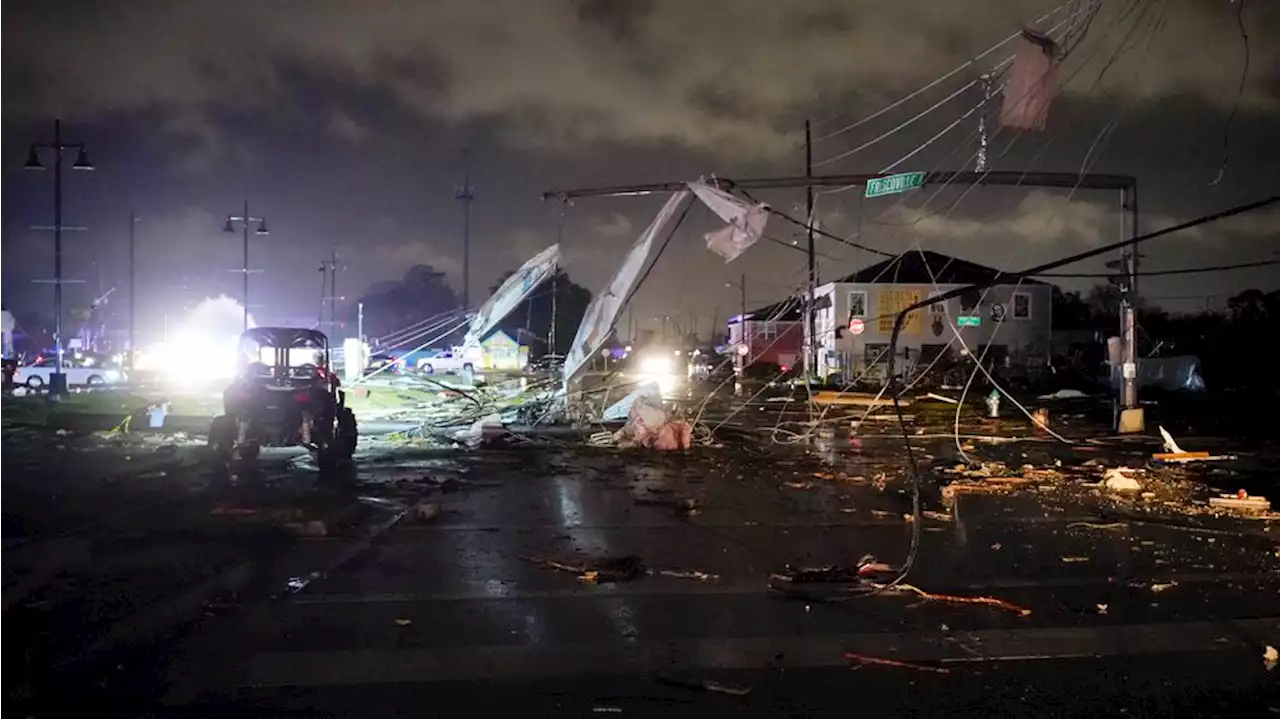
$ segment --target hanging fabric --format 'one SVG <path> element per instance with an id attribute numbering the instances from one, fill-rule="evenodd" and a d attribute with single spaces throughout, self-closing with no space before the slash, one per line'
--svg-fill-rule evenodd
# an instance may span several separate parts
<path id="1" fill-rule="evenodd" d="M 649 256 L 654 239 L 671 219 L 677 208 L 688 196 L 688 192 L 682 191 L 672 195 L 649 226 L 637 240 L 607 287 L 593 298 L 586 310 L 564 363 L 563 375 L 566 392 L 570 381 L 586 362 L 606 341 L 623 306 L 634 289 L 634 285 Z"/>
<path id="2" fill-rule="evenodd" d="M 1056 93 L 1056 43 L 1046 35 L 1036 31 L 1024 28 L 1020 36 L 1008 82 L 1005 86 L 1000 121 L 1004 126 L 1027 130 L 1041 130 L 1045 127 L 1049 106 Z"/>
<path id="3" fill-rule="evenodd" d="M 463 346 L 478 345 L 482 339 L 522 302 L 544 281 L 554 275 L 560 260 L 559 244 L 554 244 L 536 255 L 521 266 L 517 271 L 507 278 L 481 308 L 470 324 Z"/>
<path id="4" fill-rule="evenodd" d="M 761 238 L 769 213 L 769 207 L 765 204 L 749 204 L 728 193 L 713 187 L 701 181 L 687 183 L 690 190 L 714 213 L 729 224 L 723 228 L 703 235 L 708 249 L 724 258 L 726 262 L 732 261 Z"/>

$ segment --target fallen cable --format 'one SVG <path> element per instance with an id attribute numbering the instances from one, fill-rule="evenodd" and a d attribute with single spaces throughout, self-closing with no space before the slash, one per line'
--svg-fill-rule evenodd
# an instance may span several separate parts
<path id="1" fill-rule="evenodd" d="M 950 669 L 943 667 L 936 667 L 883 658 L 873 657 L 854 653 L 846 652 L 844 658 L 866 665 L 874 665 L 889 666 L 943 674 L 950 674 Z"/>
<path id="2" fill-rule="evenodd" d="M 912 593 L 924 599 L 929 600 L 963 604 L 979 604 L 1016 613 L 1022 616 L 1030 616 L 1031 610 L 998 598 L 982 596 L 977 597 L 931 593 L 909 584 L 900 583 L 895 585 L 877 585 L 878 588 L 888 589 Z"/>

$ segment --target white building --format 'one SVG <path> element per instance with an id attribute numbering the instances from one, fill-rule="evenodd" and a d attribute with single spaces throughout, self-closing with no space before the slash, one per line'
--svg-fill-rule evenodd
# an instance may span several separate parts
<path id="1" fill-rule="evenodd" d="M 1001 274 L 999 270 L 929 251 L 911 251 L 866 268 L 839 281 L 817 287 L 815 331 L 818 342 L 818 376 L 838 375 L 882 379 L 887 367 L 887 351 L 897 312 L 911 304 L 960 287 L 994 280 Z M 975 293 L 936 304 L 908 316 L 899 339 L 895 366 L 909 373 L 927 366 L 941 353 L 959 354 L 965 350 L 980 354 L 992 345 L 986 356 L 988 365 L 1030 368 L 1046 365 L 1050 354 L 1052 285 L 1029 279 L 1019 282 L 1015 279 Z"/>

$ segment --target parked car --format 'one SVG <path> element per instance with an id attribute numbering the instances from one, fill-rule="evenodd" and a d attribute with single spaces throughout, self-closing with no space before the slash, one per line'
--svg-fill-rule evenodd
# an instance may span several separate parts
<path id="1" fill-rule="evenodd" d="M 365 371 L 367 373 L 381 370 L 389 365 L 393 366 L 386 372 L 401 372 L 404 367 L 404 360 L 387 353 L 374 353 L 369 358 Z"/>
<path id="2" fill-rule="evenodd" d="M 460 349 L 443 351 L 429 358 L 423 359 L 418 362 L 417 367 L 420 371 L 427 374 L 442 373 L 454 373 L 466 371 L 474 371 L 476 364 L 475 358 L 466 357 Z"/>
<path id="3" fill-rule="evenodd" d="M 73 362 L 64 356 L 63 372 L 67 377 L 68 386 L 83 386 L 94 387 L 108 385 L 122 384 L 128 380 L 124 372 L 113 367 L 93 365 L 87 366 Z M 15 385 L 24 385 L 30 389 L 43 389 L 51 383 L 56 361 L 56 357 L 40 357 L 32 364 L 18 368 L 13 381 Z"/>

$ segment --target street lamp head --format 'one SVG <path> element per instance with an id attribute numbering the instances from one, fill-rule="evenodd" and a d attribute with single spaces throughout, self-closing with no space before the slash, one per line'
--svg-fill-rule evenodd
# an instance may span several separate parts
<path id="1" fill-rule="evenodd" d="M 45 168 L 40 160 L 39 155 L 35 147 L 31 147 L 25 164 L 23 169 L 30 170 L 44 170 Z"/>
<path id="2" fill-rule="evenodd" d="M 223 231 L 226 233 L 234 233 L 235 231 L 234 225 L 232 219 L 228 218 L 224 225 Z"/>
<path id="3" fill-rule="evenodd" d="M 260 235 L 265 235 L 269 234 L 269 232 L 265 220 L 261 220 L 255 234 Z"/>
<path id="4" fill-rule="evenodd" d="M 78 151 L 76 159 L 73 165 L 73 170 L 87 171 L 91 171 L 95 169 L 88 157 L 85 149 L 82 148 Z"/>

